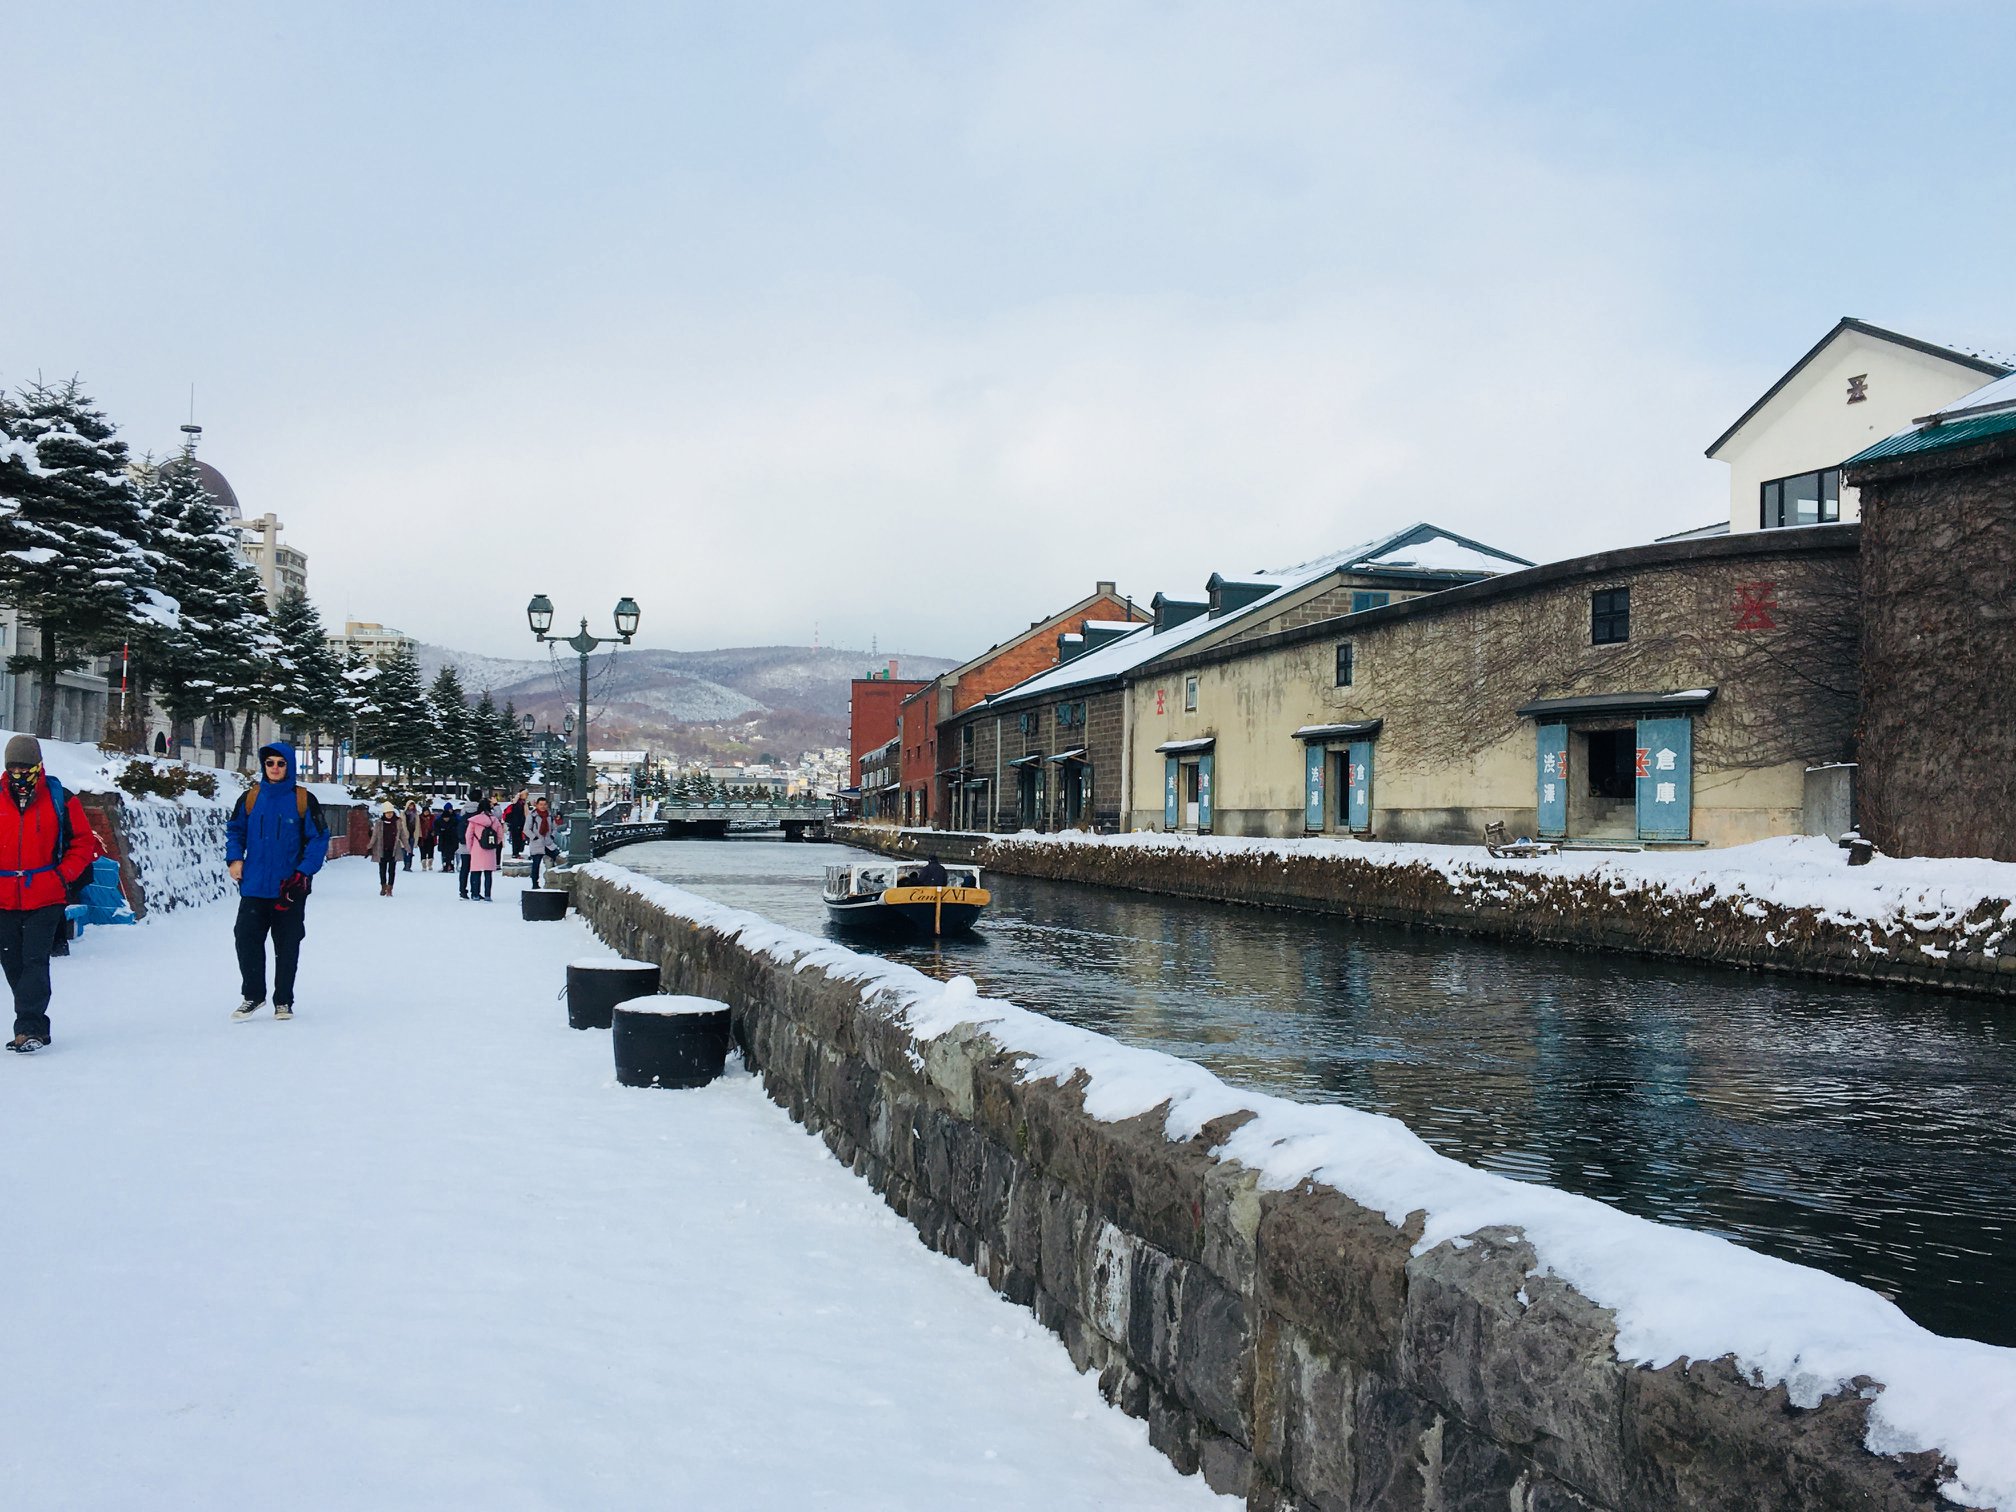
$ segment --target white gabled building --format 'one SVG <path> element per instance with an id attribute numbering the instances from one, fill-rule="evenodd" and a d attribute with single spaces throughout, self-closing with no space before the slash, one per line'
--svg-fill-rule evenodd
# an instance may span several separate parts
<path id="1" fill-rule="evenodd" d="M 2012 369 L 1988 356 L 1940 346 L 1844 317 L 1707 448 L 1706 455 L 1731 467 L 1729 522 L 1684 534 L 1705 535 L 1858 520 L 1856 492 L 1840 485 L 1842 461 Z"/>

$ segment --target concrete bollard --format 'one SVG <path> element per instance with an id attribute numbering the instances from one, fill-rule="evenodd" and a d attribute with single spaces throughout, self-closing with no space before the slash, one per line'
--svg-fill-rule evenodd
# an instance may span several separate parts
<path id="1" fill-rule="evenodd" d="M 659 994 L 627 1000 L 614 1010 L 612 1042 L 618 1083 L 635 1087 L 690 1088 L 707 1085 L 722 1074 L 731 1037 L 730 1010 L 724 1002 L 690 996 Z"/>
<path id="2" fill-rule="evenodd" d="M 529 888 L 521 892 L 521 919 L 529 921 L 557 921 L 564 918 L 568 904 L 568 894 L 565 889 Z"/>
<path id="3" fill-rule="evenodd" d="M 586 958 L 569 963 L 566 975 L 569 1026 L 574 1029 L 611 1028 L 611 1012 L 617 1003 L 659 991 L 661 970 L 656 964 L 613 958 Z"/>

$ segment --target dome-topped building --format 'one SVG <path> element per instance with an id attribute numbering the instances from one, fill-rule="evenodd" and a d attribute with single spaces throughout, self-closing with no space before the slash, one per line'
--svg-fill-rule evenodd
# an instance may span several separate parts
<path id="1" fill-rule="evenodd" d="M 242 521 L 244 517 L 242 508 L 231 484 L 219 470 L 207 462 L 191 457 L 192 461 L 205 488 L 226 518 L 234 522 Z"/>
<path id="2" fill-rule="evenodd" d="M 182 453 L 157 466 L 163 467 L 187 464 L 195 466 L 199 479 L 226 521 L 240 533 L 242 554 L 260 577 L 269 608 L 288 589 L 298 589 L 305 593 L 306 554 L 278 540 L 283 524 L 271 511 L 255 519 L 247 519 L 235 490 L 221 470 L 195 456 L 193 447 L 202 430 L 194 425 L 182 427 L 189 439 Z"/>

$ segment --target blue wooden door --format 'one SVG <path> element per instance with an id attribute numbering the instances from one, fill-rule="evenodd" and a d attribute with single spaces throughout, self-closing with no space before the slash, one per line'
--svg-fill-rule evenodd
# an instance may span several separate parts
<path id="1" fill-rule="evenodd" d="M 1540 837 L 1561 838 L 1566 836 L 1568 802 L 1568 747 L 1566 726 L 1562 724 L 1543 724 L 1537 730 L 1536 787 L 1537 829 Z"/>
<path id="2" fill-rule="evenodd" d="M 1165 798 L 1164 821 L 1165 831 L 1176 831 L 1179 827 L 1179 763 L 1173 755 L 1165 758 Z"/>
<path id="3" fill-rule="evenodd" d="M 1200 831 L 1208 831 L 1212 825 L 1213 799 L 1213 752 L 1205 751 L 1199 759 L 1198 827 Z"/>
<path id="4" fill-rule="evenodd" d="M 1691 836 L 1691 717 L 1644 719 L 1637 721 L 1636 780 L 1637 833 L 1641 839 L 1684 840 Z"/>
<path id="5" fill-rule="evenodd" d="M 1325 748 L 1313 742 L 1305 745 L 1305 828 L 1310 831 L 1321 831 L 1325 826 L 1324 777 Z"/>
<path id="6" fill-rule="evenodd" d="M 1365 832 L 1371 829 L 1371 805 L 1370 800 L 1372 756 L 1372 742 L 1359 741 L 1349 744 L 1347 775 L 1348 780 L 1346 817 L 1349 829 L 1355 832 Z"/>

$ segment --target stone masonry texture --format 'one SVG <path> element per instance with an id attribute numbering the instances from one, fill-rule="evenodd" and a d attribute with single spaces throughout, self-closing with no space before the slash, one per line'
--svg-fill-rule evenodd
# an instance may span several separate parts
<path id="1" fill-rule="evenodd" d="M 1734 1512 L 1738 1509 L 1934 1509 L 1943 1467 L 1933 1456 L 1880 1457 L 1862 1448 L 1866 1397 L 1852 1390 L 1805 1410 L 1747 1382 L 1731 1361 L 1682 1361 L 1656 1371 L 1617 1360 L 1613 1318 L 1558 1281 L 1528 1276 L 1534 1254 L 1517 1231 L 1493 1228 L 1415 1255 L 1418 1215 L 1398 1227 L 1326 1186 L 1264 1192 L 1253 1173 L 1212 1153 L 1248 1114 L 1231 1114 L 1185 1144 L 1167 1139 L 1158 1113 L 1109 1124 L 1086 1113 L 1080 1084 L 1025 1079 L 1020 1060 L 972 1028 L 921 1043 L 851 982 L 776 962 L 597 876 L 572 877 L 573 903 L 603 939 L 630 958 L 658 962 L 666 989 L 728 1001 L 738 1042 L 770 1094 L 915 1226 L 923 1243 L 970 1266 L 1010 1300 L 1029 1308 L 1178 1467 L 1256 1509 L 1421 1512 Z"/>
<path id="2" fill-rule="evenodd" d="M 1887 853 L 2016 859 L 2016 441 L 2005 439 L 1987 445 L 1870 465 L 1853 476 L 1861 488 L 1863 584 L 1860 815 L 1863 831 Z"/>

